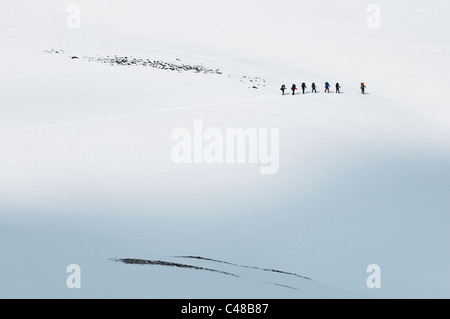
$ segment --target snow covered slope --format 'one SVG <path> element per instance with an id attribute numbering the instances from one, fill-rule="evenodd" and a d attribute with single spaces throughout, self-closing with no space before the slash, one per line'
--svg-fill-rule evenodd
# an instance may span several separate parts
<path id="1" fill-rule="evenodd" d="M 25 1 L 3 0 L 0 12 L 0 148 L 0 298 L 448 298 L 450 294 L 450 115 L 445 88 L 450 68 L 449 2 L 443 1 L 376 1 L 380 12 L 380 28 L 368 28 L 373 1 L 296 1 L 116 0 L 74 1 Z M 176 142 L 170 138 L 178 127 L 193 132 L 196 121 L 225 133 L 228 128 L 279 128 L 279 169 L 275 175 L 260 175 L 260 164 L 175 164 L 170 156 Z M 117 56 L 216 69 L 222 74 L 156 69 L 148 66 L 114 65 L 93 60 Z M 306 82 L 308 86 L 315 80 L 319 94 L 280 95 L 279 85 Z M 381 267 L 381 289 L 367 288 L 367 266 L 375 263 Z M 68 264 L 81 267 L 81 290 L 66 287 Z M 341 83 L 343 94 L 323 94 L 323 82 Z M 366 82 L 368 95 L 359 94 L 359 83 Z M 124 263 L 119 260 L 146 260 L 146 264 Z M 70 28 L 75 22 L 80 8 L 80 28 Z"/>

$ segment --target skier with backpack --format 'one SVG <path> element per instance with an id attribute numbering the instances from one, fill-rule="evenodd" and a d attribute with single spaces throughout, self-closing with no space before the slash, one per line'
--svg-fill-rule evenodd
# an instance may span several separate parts
<path id="1" fill-rule="evenodd" d="M 312 84 L 312 93 L 317 93 L 316 88 L 316 86 L 314 82 Z"/>
<path id="2" fill-rule="evenodd" d="M 292 84 L 291 91 L 292 89 L 292 95 L 295 95 L 295 90 L 297 90 L 297 88 L 295 84 Z"/>
<path id="3" fill-rule="evenodd" d="M 341 88 L 339 84 L 340 83 L 336 83 L 335 88 L 336 86 L 336 93 L 339 93 L 340 95 L 340 88 Z"/>
<path id="4" fill-rule="evenodd" d="M 364 94 L 365 94 L 365 89 L 366 87 L 363 81 L 361 84 L 361 88 L 360 86 L 361 90 L 361 93 Z"/>
<path id="5" fill-rule="evenodd" d="M 285 85 L 283 84 L 280 89 L 282 92 L 282 94 L 283 96 L 286 89 Z"/>
<path id="6" fill-rule="evenodd" d="M 305 90 L 307 87 L 305 83 L 303 82 L 301 86 L 302 88 L 302 94 L 305 94 Z"/>
<path id="7" fill-rule="evenodd" d="M 329 93 L 330 84 L 327 82 L 325 82 L 325 92 L 328 93 Z"/>

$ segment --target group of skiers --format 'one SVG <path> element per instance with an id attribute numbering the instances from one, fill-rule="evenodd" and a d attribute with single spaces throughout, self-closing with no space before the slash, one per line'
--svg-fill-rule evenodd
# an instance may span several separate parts
<path id="1" fill-rule="evenodd" d="M 325 82 L 325 93 L 330 93 L 330 86 L 329 82 Z M 341 88 L 339 83 L 335 83 L 335 92 L 337 93 L 341 93 L 340 90 Z M 308 88 L 304 82 L 301 84 L 302 94 L 305 94 L 305 90 Z M 291 88 L 292 94 L 293 95 L 295 95 L 295 90 L 296 92 L 297 88 L 296 84 L 292 84 Z M 365 89 L 366 87 L 364 83 L 361 83 L 360 89 L 362 94 L 365 94 Z M 313 93 L 317 93 L 316 86 L 317 85 L 313 82 L 311 86 L 312 92 Z M 285 94 L 286 86 L 283 84 L 280 89 L 281 90 L 283 95 Z"/>

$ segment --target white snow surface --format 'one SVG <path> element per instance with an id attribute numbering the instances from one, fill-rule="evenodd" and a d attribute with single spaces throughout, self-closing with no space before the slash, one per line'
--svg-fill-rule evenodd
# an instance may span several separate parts
<path id="1" fill-rule="evenodd" d="M 230 0 L 226 1 L 204 0 L 76 0 L 2 0 L 0 14 L 0 256 L 0 298 L 450 298 L 450 110 L 447 93 L 450 68 L 450 1 L 376 0 L 381 12 L 380 29 L 366 26 L 370 1 Z M 181 126 L 193 131 L 194 120 L 201 120 L 205 128 L 280 128 L 280 167 L 276 175 L 260 175 L 260 164 L 176 164 L 171 160 L 172 132 Z M 103 57 L 116 55 L 203 66 L 221 70 L 223 74 L 166 71 L 136 66 L 118 66 L 88 61 L 82 57 Z M 210 271 L 153 265 L 129 265 L 113 259 L 131 258 L 187 264 L 232 273 L 236 276 Z M 280 95 L 279 86 L 305 82 L 309 86 L 315 80 L 320 94 Z M 66 266 L 77 263 L 81 269 L 81 289 L 68 289 Z M 366 267 L 374 263 L 381 267 L 381 289 L 368 289 Z M 68 6 L 75 3 L 81 8 L 81 28 L 68 28 Z M 323 94 L 323 82 L 341 83 L 343 94 Z M 241 77 L 265 79 L 258 90 Z M 359 94 L 359 83 L 366 82 L 368 95 Z M 187 258 L 176 256 L 199 256 L 225 262 Z M 50 48 L 65 52 L 48 54 Z M 264 270 L 274 269 L 300 276 Z"/>

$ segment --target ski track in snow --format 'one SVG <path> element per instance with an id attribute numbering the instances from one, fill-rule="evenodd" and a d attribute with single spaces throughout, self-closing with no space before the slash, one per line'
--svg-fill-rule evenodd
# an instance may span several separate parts
<path id="1" fill-rule="evenodd" d="M 39 125 L 1 130 L 0 133 L 16 133 L 34 130 L 75 125 L 80 125 L 99 122 L 115 120 L 125 118 L 169 112 L 180 111 L 205 107 L 228 104 L 237 103 L 262 99 L 266 99 L 275 96 L 258 96 L 258 97 L 226 101 L 222 101 L 199 104 L 182 107 L 171 108 L 159 110 L 146 111 L 142 112 L 136 112 L 132 113 L 107 116 L 97 118 L 63 122 Z"/>

